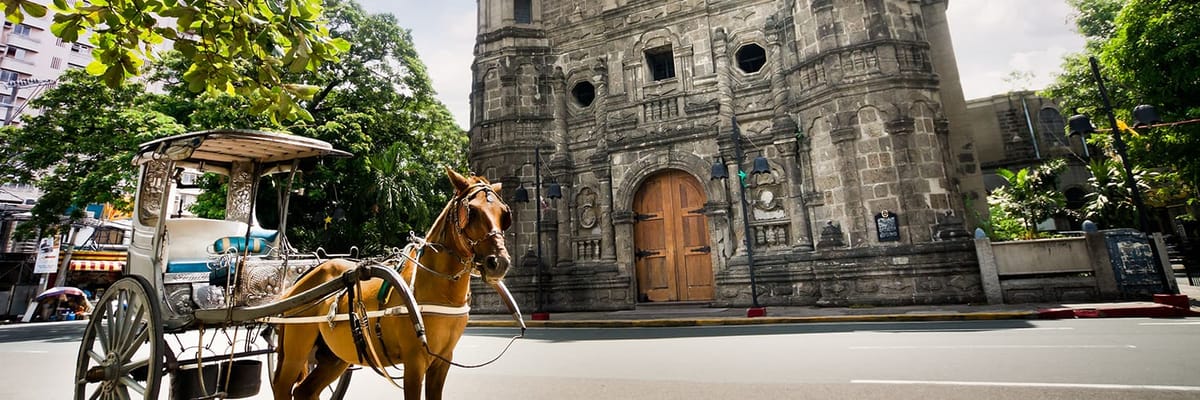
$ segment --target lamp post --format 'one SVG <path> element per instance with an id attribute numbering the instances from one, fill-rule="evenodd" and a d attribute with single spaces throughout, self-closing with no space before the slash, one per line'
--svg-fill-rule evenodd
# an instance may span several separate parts
<path id="1" fill-rule="evenodd" d="M 1148 236 L 1152 259 L 1158 270 L 1164 291 L 1169 294 L 1173 294 L 1170 283 L 1168 271 L 1161 264 L 1160 255 L 1150 232 L 1150 225 L 1140 189 L 1135 182 L 1132 168 L 1128 160 L 1126 143 L 1124 141 L 1101 75 L 1097 59 L 1089 56 L 1089 62 L 1093 77 L 1097 85 L 1106 116 L 1112 129 L 1113 145 L 1125 173 L 1124 182 L 1131 194 L 1134 207 L 1138 217 L 1140 230 Z M 1087 116 L 1081 115 L 1075 115 L 1068 120 L 1071 135 L 1097 132 Z M 1152 125 L 1158 117 L 1153 107 L 1146 105 L 1140 105 L 1134 109 L 1134 115 L 1138 120 L 1137 125 Z"/>
<path id="2" fill-rule="evenodd" d="M 744 154 L 742 144 L 743 139 L 735 115 L 732 119 L 732 130 L 731 135 L 734 146 L 735 163 L 740 185 L 739 193 L 744 232 L 744 236 L 751 290 L 752 302 L 751 307 L 747 311 L 747 318 L 766 316 L 766 309 L 759 304 L 755 268 L 752 229 L 749 223 L 749 203 L 745 193 L 747 186 L 745 181 L 748 177 L 746 173 L 740 169 L 744 159 Z M 726 180 L 729 176 L 723 163 L 719 160 L 712 166 L 711 175 L 712 180 Z M 769 172 L 769 166 L 767 160 L 761 155 L 755 158 L 751 174 L 756 175 Z"/>
<path id="3" fill-rule="evenodd" d="M 541 188 L 542 184 L 540 175 L 541 165 L 540 148 L 535 146 L 535 170 L 534 195 L 537 200 L 535 204 L 536 258 L 537 265 L 536 272 L 536 296 L 535 311 L 531 315 L 532 320 L 549 320 L 549 313 L 544 311 L 543 307 L 544 303 L 543 281 L 544 277 L 542 257 L 542 237 Z M 547 198 L 557 199 L 562 197 L 561 186 L 556 182 L 551 182 L 547 188 Z M 529 194 L 522 184 L 515 191 L 513 201 L 520 203 L 529 203 Z"/>

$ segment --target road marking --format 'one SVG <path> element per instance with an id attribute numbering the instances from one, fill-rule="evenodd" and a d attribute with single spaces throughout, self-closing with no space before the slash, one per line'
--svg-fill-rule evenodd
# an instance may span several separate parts
<path id="1" fill-rule="evenodd" d="M 899 345 L 897 346 L 850 346 L 849 350 L 902 350 L 925 349 L 1136 349 L 1135 345 Z"/>
<path id="2" fill-rule="evenodd" d="M 1200 322 L 1155 322 L 1151 323 L 1139 323 L 1139 325 L 1148 326 L 1159 326 L 1182 325 L 1200 325 Z"/>
<path id="3" fill-rule="evenodd" d="M 851 383 L 862 384 L 920 385 L 972 386 L 1015 387 L 1096 389 L 1125 390 L 1150 390 L 1200 392 L 1200 387 L 1194 386 L 1152 385 L 1093 384 L 1065 383 L 1008 382 L 986 382 L 964 381 L 927 381 L 893 380 L 851 380 Z"/>
<path id="4" fill-rule="evenodd" d="M 0 352 L 1 353 L 16 353 L 37 354 L 41 354 L 48 353 L 48 351 L 38 350 L 15 350 L 11 351 L 6 351 Z"/>
<path id="5" fill-rule="evenodd" d="M 936 333 L 959 332 L 975 332 L 998 331 L 1002 331 L 1006 332 L 1013 331 L 1032 331 L 1055 330 L 1073 330 L 1076 328 L 1070 327 L 1036 327 L 1032 328 L 1023 328 L 1005 329 L 1001 330 L 984 328 L 960 328 L 938 329 L 914 329 L 908 330 L 904 329 L 886 330 L 879 330 L 873 332 L 877 333 Z"/>

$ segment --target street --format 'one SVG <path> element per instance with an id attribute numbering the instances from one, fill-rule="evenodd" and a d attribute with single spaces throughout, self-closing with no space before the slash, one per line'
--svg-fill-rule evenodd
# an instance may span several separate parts
<path id="1" fill-rule="evenodd" d="M 1025 320 L 895 323 L 861 323 L 609 329 L 532 329 L 496 363 L 477 369 L 452 369 L 448 383 L 447 398 L 530 399 L 594 398 L 599 399 L 851 398 L 902 399 L 955 398 L 988 399 L 1074 398 L 1079 399 L 1200 399 L 1200 318 L 1174 319 L 1129 319 Z M 83 322 L 6 325 L 0 328 L 0 399 L 69 398 L 77 345 Z M 460 344 L 454 360 L 467 364 L 485 362 L 502 350 L 516 329 L 472 328 Z M 368 370 L 359 370 L 354 377 L 348 398 L 401 397 L 401 392 Z M 265 386 L 256 399 L 270 398 Z"/>

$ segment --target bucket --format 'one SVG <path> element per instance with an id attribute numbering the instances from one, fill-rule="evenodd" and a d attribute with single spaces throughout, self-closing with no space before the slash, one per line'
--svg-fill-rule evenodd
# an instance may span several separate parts
<path id="1" fill-rule="evenodd" d="M 225 361 L 220 363 L 221 367 L 220 376 L 221 377 L 222 389 L 226 394 L 226 398 L 244 398 L 256 395 L 260 391 L 262 372 L 262 361 L 245 359 L 241 360 Z M 228 383 L 224 380 L 228 370 Z"/>
<path id="2" fill-rule="evenodd" d="M 201 369 L 200 364 L 184 365 L 173 373 L 171 382 L 172 398 L 177 399 L 192 399 L 205 397 L 217 392 L 217 375 L 219 368 L 217 364 L 210 364 L 206 365 Z M 201 385 L 201 378 L 203 378 L 203 388 Z"/>

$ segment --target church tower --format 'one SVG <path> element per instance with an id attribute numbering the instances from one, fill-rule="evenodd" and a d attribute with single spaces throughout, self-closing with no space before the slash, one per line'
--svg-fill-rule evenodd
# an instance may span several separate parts
<path id="1" fill-rule="evenodd" d="M 963 303 L 983 298 L 974 250 L 967 236 L 965 199 L 980 198 L 982 185 L 964 120 L 965 108 L 945 19 L 946 0 L 612 0 L 585 2 L 555 0 L 480 0 L 475 56 L 469 158 L 475 171 L 502 183 L 517 220 L 507 238 L 517 266 L 508 282 L 525 307 L 565 310 L 627 309 L 646 302 L 696 302 L 726 306 L 751 304 L 753 293 L 763 305 Z M 540 177 L 542 198 L 551 182 L 562 187 L 562 199 L 533 198 Z M 511 201 L 518 187 L 531 194 L 529 204 Z M 751 271 L 757 274 L 756 291 L 750 288 Z M 722 171 L 729 179 L 709 179 Z"/>

